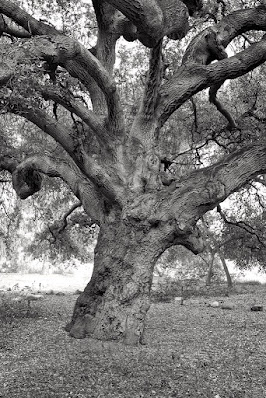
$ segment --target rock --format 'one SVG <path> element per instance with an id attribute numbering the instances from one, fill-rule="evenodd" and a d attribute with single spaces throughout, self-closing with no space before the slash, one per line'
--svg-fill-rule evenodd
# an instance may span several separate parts
<path id="1" fill-rule="evenodd" d="M 49 290 L 47 290 L 45 294 L 48 295 L 53 295 L 54 293 L 55 292 L 51 289 Z"/>
<path id="2" fill-rule="evenodd" d="M 252 306 L 251 306 L 250 310 L 253 311 L 263 311 L 263 306 L 259 305 L 254 305 Z"/>
<path id="3" fill-rule="evenodd" d="M 38 301 L 43 299 L 45 297 L 41 294 L 28 294 L 24 296 L 25 298 L 25 300 L 30 301 Z"/>
<path id="4" fill-rule="evenodd" d="M 236 307 L 232 304 L 230 303 L 223 303 L 221 306 L 222 309 L 228 310 L 232 310 Z"/>
<path id="5" fill-rule="evenodd" d="M 220 305 L 221 304 L 217 301 L 214 301 L 208 305 L 213 308 L 218 308 Z"/>
<path id="6" fill-rule="evenodd" d="M 176 297 L 174 298 L 175 302 L 180 303 L 180 305 L 183 305 L 184 299 L 183 297 Z"/>

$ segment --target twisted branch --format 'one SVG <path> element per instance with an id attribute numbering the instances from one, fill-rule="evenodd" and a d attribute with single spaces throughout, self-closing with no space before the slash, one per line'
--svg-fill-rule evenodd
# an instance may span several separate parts
<path id="1" fill-rule="evenodd" d="M 189 45 L 184 55 L 182 65 L 166 83 L 165 82 L 160 91 L 161 97 L 161 102 L 158 108 L 158 113 L 160 113 L 160 125 L 162 126 L 172 113 L 177 109 L 194 94 L 208 87 L 215 85 L 220 85 L 227 79 L 232 79 L 241 76 L 265 62 L 266 58 L 265 54 L 266 40 L 264 36 L 259 42 L 253 44 L 243 51 L 232 57 L 228 58 L 224 50 L 229 43 L 237 36 L 251 30 L 266 30 L 266 6 L 262 6 L 252 9 L 238 10 L 225 17 L 214 27 L 208 28 L 199 34 Z M 218 60 L 218 62 L 210 63 L 214 60 Z"/>
<path id="2" fill-rule="evenodd" d="M 75 195 L 81 202 L 87 214 L 93 219 L 100 223 L 102 218 L 102 205 L 98 194 L 92 183 L 85 177 L 74 163 L 70 161 L 66 161 L 62 159 L 56 159 L 49 155 L 38 154 L 31 156 L 20 162 L 12 173 L 13 187 L 20 198 L 25 199 L 41 189 L 42 185 L 42 174 L 45 174 L 50 177 L 58 177 L 67 183 L 69 187 Z"/>
<path id="3" fill-rule="evenodd" d="M 227 119 L 229 123 L 229 127 L 232 129 L 236 129 L 237 127 L 236 123 L 229 111 L 225 109 L 224 105 L 218 100 L 216 96 L 218 91 L 221 86 L 221 84 L 216 84 L 218 85 L 213 85 L 209 90 L 209 102 L 216 106 L 217 110 Z"/>

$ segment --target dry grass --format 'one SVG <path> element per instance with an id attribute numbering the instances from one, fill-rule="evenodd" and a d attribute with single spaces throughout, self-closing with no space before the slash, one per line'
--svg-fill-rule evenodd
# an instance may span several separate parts
<path id="1" fill-rule="evenodd" d="M 0 316 L 0 397 L 9 398 L 89 397 L 140 398 L 156 397 L 191 398 L 266 398 L 266 372 L 265 357 L 266 353 L 265 312 L 251 312 L 250 307 L 254 302 L 262 304 L 266 308 L 264 286 L 251 286 L 244 294 L 231 296 L 228 300 L 236 306 L 232 311 L 208 307 L 205 303 L 213 299 L 196 298 L 188 299 L 182 307 L 174 302 L 153 304 L 148 316 L 145 339 L 146 345 L 138 347 L 129 347 L 113 342 L 101 342 L 90 339 L 76 340 L 69 338 L 63 329 L 71 314 L 76 297 L 72 295 L 60 296 L 46 296 L 43 301 L 34 303 L 31 312 L 27 315 L 23 304 L 2 304 Z"/>

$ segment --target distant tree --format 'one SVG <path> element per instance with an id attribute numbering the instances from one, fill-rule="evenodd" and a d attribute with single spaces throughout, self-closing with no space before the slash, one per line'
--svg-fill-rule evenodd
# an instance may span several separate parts
<path id="1" fill-rule="evenodd" d="M 217 220 L 213 213 L 206 215 L 209 217 L 202 217 L 201 222 L 201 227 L 203 230 L 202 234 L 205 238 L 205 250 L 202 256 L 204 259 L 204 254 L 207 255 L 208 263 L 209 261 L 209 266 L 207 275 L 206 280 L 206 286 L 210 285 L 212 276 L 213 276 L 214 270 L 215 259 L 218 259 L 222 265 L 226 278 L 228 288 L 232 288 L 232 279 L 229 272 L 225 259 L 223 247 L 226 242 L 222 239 L 224 238 L 221 234 L 217 233 L 217 226 L 215 229 L 215 224 L 217 224 Z"/>
<path id="2" fill-rule="evenodd" d="M 34 198 L 26 204 L 15 198 L 10 189 L 10 183 L 3 183 L 7 186 L 2 187 L 3 200 L 0 206 L 0 214 L 2 221 L 0 229 L 0 239 L 2 251 L 0 272 L 25 272 L 29 269 L 33 270 L 30 265 L 34 259 L 39 259 L 43 265 L 43 270 L 66 271 L 75 269 L 79 263 L 93 261 L 93 251 L 98 231 L 97 227 L 82 209 L 80 204 L 60 181 L 55 181 L 57 188 L 61 184 L 61 190 L 52 197 L 54 187 L 49 179 L 39 196 Z M 35 266 L 37 271 L 41 271 L 40 267 Z"/>
<path id="3" fill-rule="evenodd" d="M 225 257 L 233 261 L 241 269 L 251 269 L 257 265 L 262 271 L 266 271 L 265 263 L 266 259 L 266 232 L 265 228 L 266 216 L 266 196 L 261 187 L 258 192 L 258 187 L 253 183 L 248 190 L 244 190 L 240 193 L 236 194 L 232 205 L 235 206 L 235 212 L 227 211 L 222 211 L 221 213 L 224 220 L 224 227 L 222 232 L 224 241 L 223 249 Z M 242 198 L 242 205 L 238 199 L 241 194 Z M 260 183 L 265 180 L 259 179 Z"/>
<path id="4" fill-rule="evenodd" d="M 101 339 L 121 340 L 129 344 L 137 344 L 142 340 L 146 314 L 150 305 L 150 290 L 154 266 L 160 255 L 172 245 L 182 245 L 195 253 L 201 252 L 204 248 L 202 236 L 197 223 L 201 217 L 255 177 L 266 172 L 266 147 L 262 132 L 265 122 L 263 106 L 247 108 L 241 103 L 238 111 L 232 113 L 228 104 L 234 92 L 229 89 L 225 102 L 216 96 L 225 80 L 240 77 L 262 65 L 266 61 L 265 38 L 261 32 L 266 30 L 266 7 L 264 3 L 210 1 L 203 6 L 200 0 L 129 0 L 94 0 L 88 4 L 81 1 L 57 2 L 49 1 L 49 8 L 38 2 L 0 0 L 1 57 L 0 72 L 0 102 L 2 112 L 26 119 L 39 128 L 32 147 L 29 142 L 23 152 L 7 142 L 1 150 L 0 168 L 11 173 L 14 188 L 21 199 L 25 199 L 41 190 L 44 175 L 62 178 L 80 201 L 89 218 L 100 227 L 94 259 L 94 269 L 91 281 L 76 302 L 72 320 L 66 328 L 73 337 L 82 338 L 88 335 Z M 128 101 L 121 80 L 115 80 L 114 68 L 116 64 L 117 42 L 122 35 L 129 42 L 137 40 L 145 47 L 149 57 L 141 85 L 141 96 L 133 96 L 134 101 Z M 193 96 L 209 89 L 208 98 L 211 104 L 208 129 L 203 129 L 200 120 L 201 110 Z M 171 58 L 169 66 L 165 59 L 165 43 L 183 39 L 187 42 L 185 51 L 176 46 L 180 56 Z M 234 45 L 237 54 L 229 57 L 224 49 L 238 37 Z M 176 125 L 173 113 L 178 110 L 183 122 Z M 185 147 L 178 143 L 174 145 L 175 154 L 168 149 L 176 141 L 183 141 L 185 136 Z M 86 35 L 78 22 L 87 18 Z M 190 30 L 189 15 L 196 28 Z M 133 105 L 130 112 L 125 102 Z M 92 6 L 96 16 L 91 18 Z M 46 13 L 40 16 L 39 7 Z M 29 8 L 19 8 L 20 3 Z"/>

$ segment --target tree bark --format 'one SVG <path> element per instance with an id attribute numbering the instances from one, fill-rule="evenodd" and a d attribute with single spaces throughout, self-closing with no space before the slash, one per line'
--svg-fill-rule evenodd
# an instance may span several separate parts
<path id="1" fill-rule="evenodd" d="M 211 280 L 213 273 L 213 269 L 214 259 L 215 255 L 214 252 L 211 252 L 211 258 L 208 271 L 206 279 L 206 286 L 210 286 L 211 282 Z"/>
<path id="2" fill-rule="evenodd" d="M 219 250 L 218 249 L 218 254 L 220 258 L 225 274 L 226 275 L 227 285 L 229 289 L 232 288 L 232 279 L 227 266 L 223 253 Z"/>
<path id="3" fill-rule="evenodd" d="M 144 329 L 145 317 L 150 305 L 150 292 L 154 268 L 157 258 L 165 250 L 158 237 L 158 233 L 152 231 L 147 234 L 142 230 L 132 226 L 128 226 L 121 222 L 107 222 L 101 228 L 95 252 L 93 275 L 90 282 L 77 300 L 71 322 L 65 327 L 74 338 L 83 338 L 87 336 L 103 340 L 118 340 L 130 345 L 135 345 L 142 342 Z"/>

